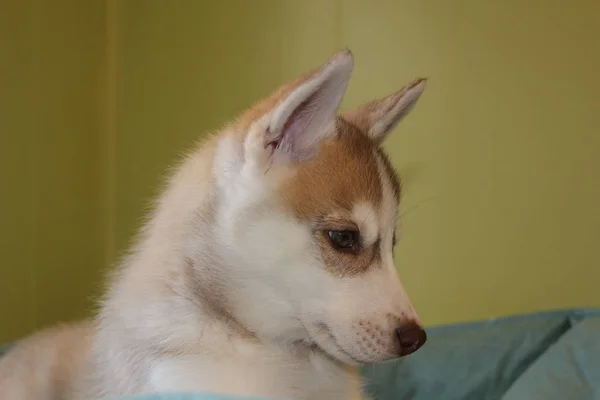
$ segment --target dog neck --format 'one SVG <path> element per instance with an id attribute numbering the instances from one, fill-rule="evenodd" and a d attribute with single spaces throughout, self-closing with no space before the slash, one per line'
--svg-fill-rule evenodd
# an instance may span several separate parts
<path id="1" fill-rule="evenodd" d="M 234 336 L 244 340 L 259 341 L 256 334 L 237 318 L 229 301 L 229 294 L 236 289 L 222 277 L 225 272 L 231 269 L 219 254 L 214 232 L 215 208 L 219 201 L 213 173 L 216 149 L 224 134 L 210 139 L 183 161 L 181 166 L 174 171 L 148 220 L 143 226 L 131 251 L 109 282 L 109 287 L 101 310 L 100 321 L 116 321 L 128 331 L 135 331 L 138 338 L 147 338 L 150 346 L 159 344 L 169 347 L 173 345 L 200 346 L 201 337 L 208 329 L 228 337 Z"/>

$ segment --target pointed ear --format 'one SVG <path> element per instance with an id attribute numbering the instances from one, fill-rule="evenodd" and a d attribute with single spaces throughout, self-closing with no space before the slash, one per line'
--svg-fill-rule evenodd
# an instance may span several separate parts
<path id="1" fill-rule="evenodd" d="M 271 146 L 274 160 L 283 160 L 297 162 L 307 159 L 315 152 L 319 144 L 325 139 L 335 134 L 335 126 L 338 109 L 346 90 L 353 68 L 353 56 L 349 50 L 345 50 L 338 53 L 331 58 L 327 62 L 287 94 L 275 107 L 271 113 L 265 137 L 265 147 Z"/>
<path id="2" fill-rule="evenodd" d="M 355 109 L 347 111 L 342 114 L 343 118 L 355 125 L 368 135 L 372 140 L 379 144 L 383 142 L 387 136 L 408 113 L 412 110 L 426 86 L 426 79 L 421 78 L 415 80 L 394 94 L 361 106 Z"/>

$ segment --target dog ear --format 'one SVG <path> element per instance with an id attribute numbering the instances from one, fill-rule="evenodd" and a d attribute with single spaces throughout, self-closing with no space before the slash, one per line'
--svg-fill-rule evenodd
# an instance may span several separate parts
<path id="1" fill-rule="evenodd" d="M 363 105 L 355 109 L 344 112 L 341 116 L 347 121 L 355 125 L 378 144 L 382 143 L 388 135 L 397 125 L 414 107 L 425 88 L 427 79 L 421 78 L 415 80 L 395 93 L 383 98 Z"/>
<path id="2" fill-rule="evenodd" d="M 272 146 L 274 160 L 283 160 L 297 162 L 307 159 L 315 152 L 319 144 L 325 139 L 335 134 L 335 128 L 337 112 L 346 90 L 353 68 L 353 56 L 349 50 L 345 50 L 338 53 L 331 58 L 320 68 L 311 74 L 280 101 L 270 114 L 270 118 L 265 136 L 265 146 Z"/>

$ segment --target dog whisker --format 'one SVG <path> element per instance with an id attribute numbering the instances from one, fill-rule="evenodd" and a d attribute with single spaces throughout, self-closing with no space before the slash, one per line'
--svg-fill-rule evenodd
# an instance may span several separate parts
<path id="1" fill-rule="evenodd" d="M 409 214 L 413 212 L 425 203 L 430 201 L 439 199 L 442 196 L 433 196 L 420 201 L 413 206 L 410 207 L 403 212 L 398 216 L 397 220 L 400 221 Z"/>

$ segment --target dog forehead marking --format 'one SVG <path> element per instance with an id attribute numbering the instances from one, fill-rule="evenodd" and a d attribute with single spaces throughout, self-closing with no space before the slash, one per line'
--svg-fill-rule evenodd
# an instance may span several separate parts
<path id="1" fill-rule="evenodd" d="M 379 236 L 379 218 L 378 214 L 372 205 L 368 202 L 360 202 L 354 205 L 352 213 L 352 217 L 359 229 L 363 241 L 366 246 L 370 246 L 375 243 Z"/>
<path id="2" fill-rule="evenodd" d="M 315 220 L 330 215 L 335 212 L 351 213 L 355 203 L 367 201 L 377 207 L 381 200 L 382 193 L 379 167 L 377 163 L 375 145 L 361 132 L 340 118 L 337 125 L 338 138 L 323 143 L 316 156 L 304 163 L 299 168 L 294 178 L 284 184 L 282 191 L 286 204 L 301 220 Z"/>
<path id="3" fill-rule="evenodd" d="M 391 241 L 388 227 L 395 224 L 395 208 L 399 199 L 400 185 L 391 165 L 378 146 L 356 127 L 341 118 L 337 122 L 338 138 L 324 143 L 314 158 L 308 160 L 301 165 L 292 179 L 283 183 L 281 190 L 284 207 L 296 216 L 298 220 L 318 228 L 314 235 L 327 268 L 335 276 L 352 276 L 381 266 L 381 240 Z M 361 235 L 365 235 L 366 245 L 359 255 L 341 254 L 333 249 L 323 234 L 323 230 L 340 228 L 328 219 L 333 215 L 339 215 L 342 223 L 351 224 L 360 229 Z M 380 234 L 385 226 L 385 238 Z"/>

